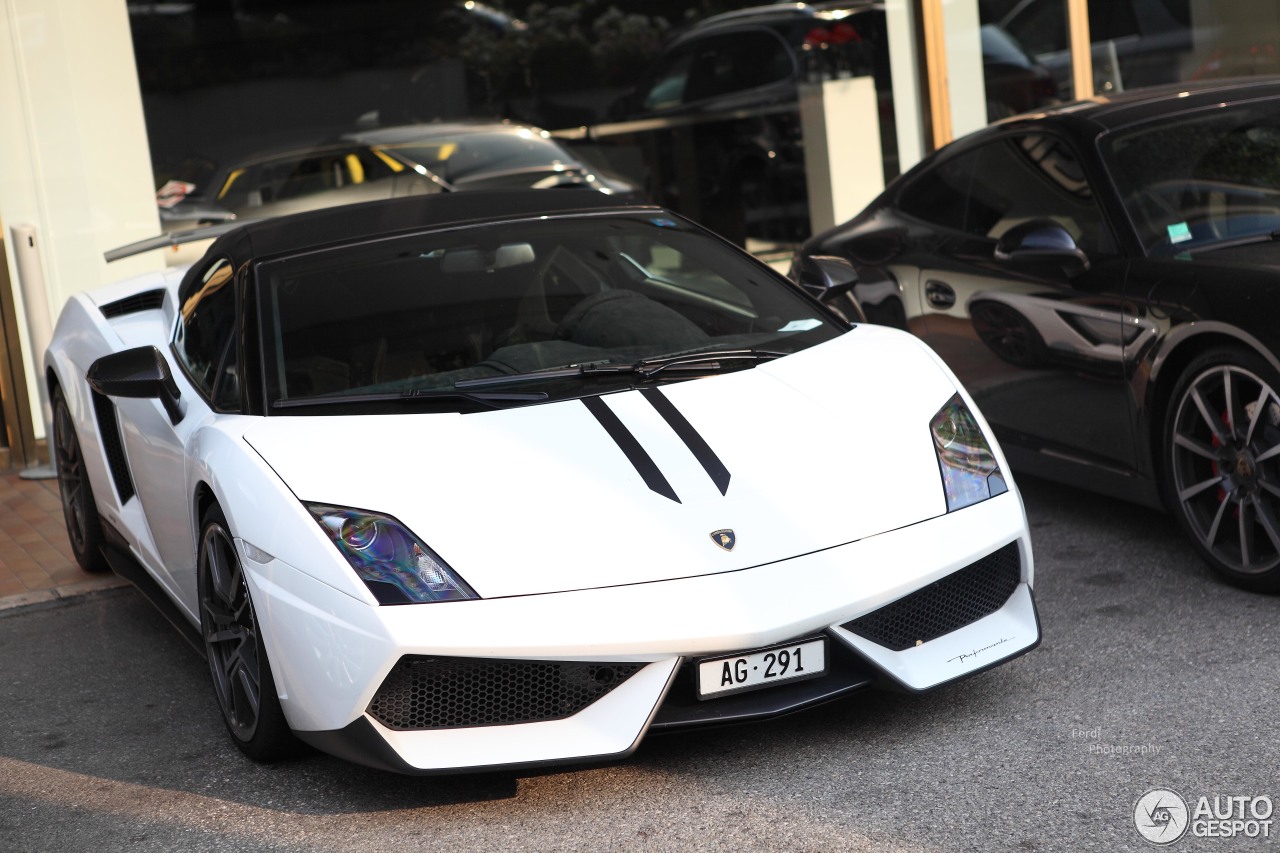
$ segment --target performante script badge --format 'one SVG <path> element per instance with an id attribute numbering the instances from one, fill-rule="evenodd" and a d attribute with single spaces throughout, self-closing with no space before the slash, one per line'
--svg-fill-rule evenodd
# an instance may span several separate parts
<path id="1" fill-rule="evenodd" d="M 729 529 L 723 529 L 712 532 L 710 535 L 715 544 L 726 551 L 732 551 L 736 543 L 736 538 L 734 532 Z"/>

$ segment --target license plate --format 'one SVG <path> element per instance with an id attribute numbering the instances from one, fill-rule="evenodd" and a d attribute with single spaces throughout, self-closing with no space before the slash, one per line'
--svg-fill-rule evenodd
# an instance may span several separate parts
<path id="1" fill-rule="evenodd" d="M 826 638 L 815 638 L 735 655 L 702 660 L 698 665 L 699 698 L 713 698 L 733 693 L 773 686 L 778 683 L 820 676 L 826 672 Z"/>

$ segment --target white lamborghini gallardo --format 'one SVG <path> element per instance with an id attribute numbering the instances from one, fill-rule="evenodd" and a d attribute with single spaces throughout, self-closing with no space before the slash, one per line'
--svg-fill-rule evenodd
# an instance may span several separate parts
<path id="1" fill-rule="evenodd" d="M 303 741 L 351 761 L 412 774 L 609 759 L 630 754 L 650 730 L 770 717 L 876 685 L 923 692 L 1014 658 L 1039 643 L 1030 546 L 1022 502 L 982 416 L 943 362 L 911 335 L 846 321 L 838 309 L 850 275 L 835 259 L 812 259 L 798 286 L 719 238 L 659 207 L 621 207 L 596 194 L 532 192 L 430 196 L 314 212 L 227 229 L 197 264 L 76 295 L 65 305 L 45 361 L 61 490 L 70 539 L 85 569 L 112 568 L 155 591 L 206 652 L 217 702 L 234 742 L 251 757 L 269 761 Z"/>

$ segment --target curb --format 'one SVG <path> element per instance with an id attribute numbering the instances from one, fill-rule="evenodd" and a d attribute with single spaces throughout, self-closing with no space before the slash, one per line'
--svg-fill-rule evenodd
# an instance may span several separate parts
<path id="1" fill-rule="evenodd" d="M 0 598 L 0 617 L 12 615 L 18 612 L 54 607 L 73 599 L 90 595 L 103 593 L 130 586 L 126 580 L 113 574 L 86 580 L 46 590 L 41 590 L 18 594 Z"/>

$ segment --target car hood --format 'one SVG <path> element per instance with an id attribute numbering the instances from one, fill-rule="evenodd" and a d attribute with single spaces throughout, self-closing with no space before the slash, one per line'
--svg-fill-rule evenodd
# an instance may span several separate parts
<path id="1" fill-rule="evenodd" d="M 942 515 L 946 505 L 928 423 L 955 391 L 951 378 L 917 340 L 892 330 L 862 326 L 833 341 L 749 370 L 662 386 L 657 392 L 689 425 L 681 429 L 653 403 L 654 392 L 629 391 L 485 413 L 266 418 L 249 427 L 243 436 L 302 501 L 365 509 L 393 516 L 419 536 L 484 598 L 613 586 L 740 570 L 832 547 Z M 733 531 L 733 550 L 722 547 L 718 531 Z M 654 469 L 669 488 L 654 486 Z"/>

